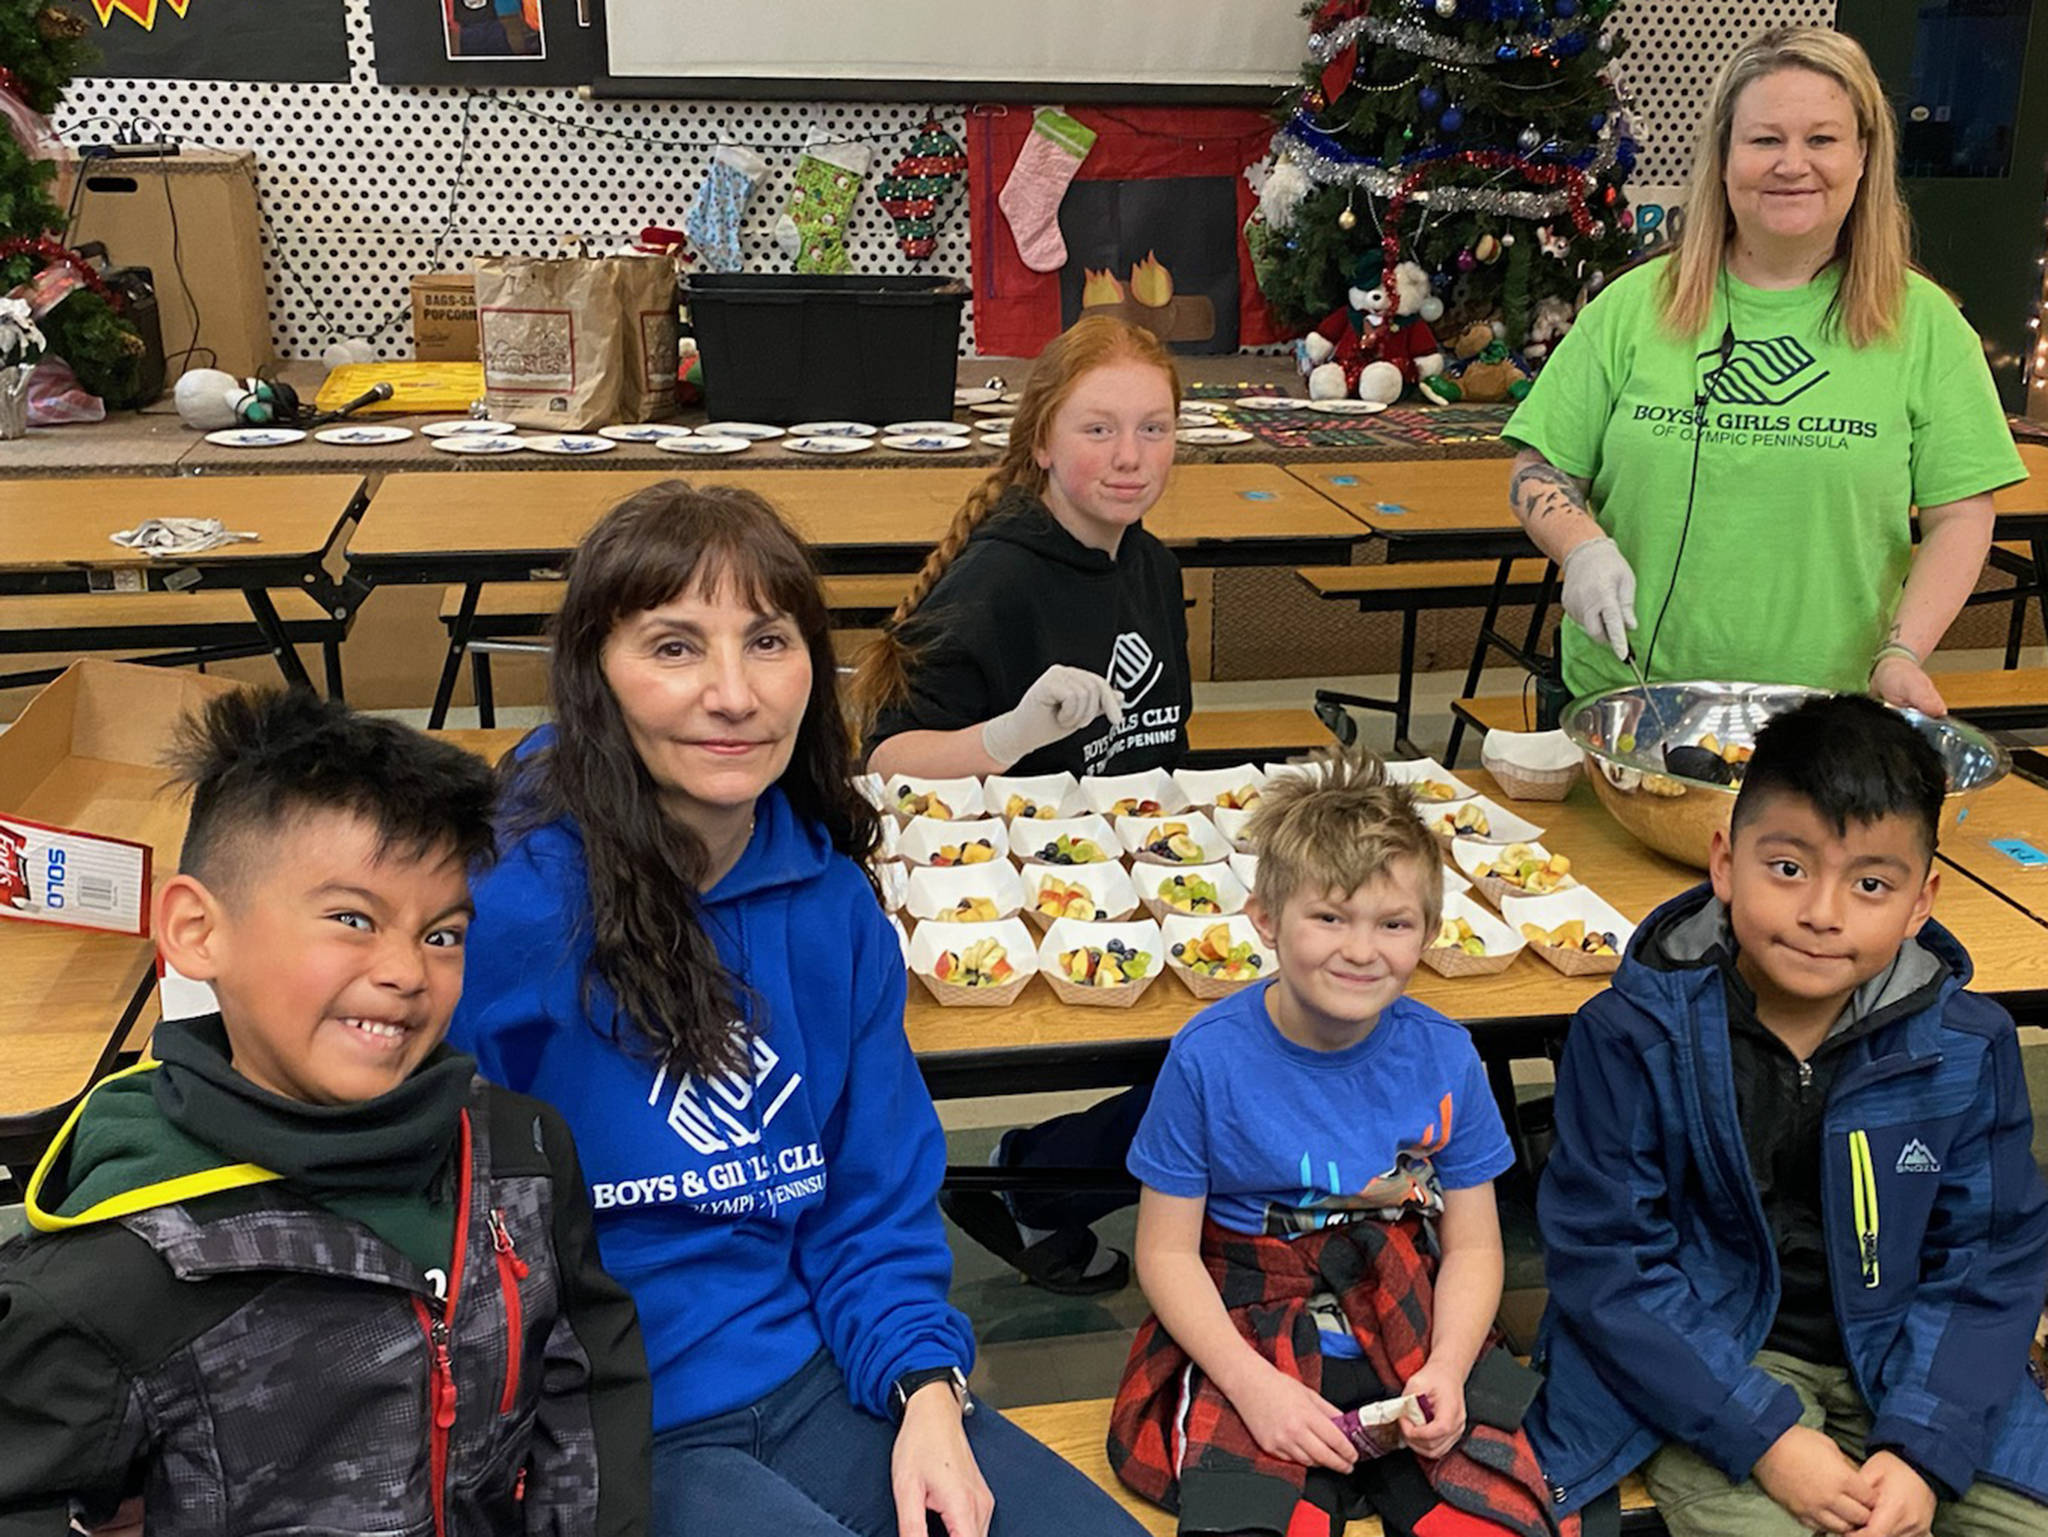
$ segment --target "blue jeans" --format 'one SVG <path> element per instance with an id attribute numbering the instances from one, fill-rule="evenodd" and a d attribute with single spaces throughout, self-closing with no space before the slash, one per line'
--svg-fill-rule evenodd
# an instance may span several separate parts
<path id="1" fill-rule="evenodd" d="M 1154 1085 L 1148 1080 L 1085 1109 L 1009 1132 L 1003 1144 L 1003 1165 L 1015 1168 L 1062 1166 L 1125 1169 L 1133 1139 L 1149 1105 Z M 1069 1195 L 1015 1192 L 1010 1196 L 1010 1209 L 1020 1222 L 1045 1231 L 1084 1227 L 1137 1201 L 1134 1189 L 1124 1192 L 1096 1192 Z"/>
<path id="2" fill-rule="evenodd" d="M 740 1531 L 783 1537 L 898 1537 L 898 1526 L 890 1479 L 895 1426 L 854 1407 L 835 1363 L 822 1351 L 791 1379 L 754 1404 L 657 1435 L 654 1444 L 654 1532 L 657 1537 L 725 1537 Z M 990 1537 L 1142 1537 L 1142 1528 L 1072 1466 L 984 1404 L 965 1420 L 970 1448 L 996 1502 Z"/>

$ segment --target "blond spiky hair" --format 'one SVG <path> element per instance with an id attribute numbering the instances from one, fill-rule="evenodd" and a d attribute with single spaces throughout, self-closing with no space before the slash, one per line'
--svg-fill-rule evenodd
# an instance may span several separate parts
<path id="1" fill-rule="evenodd" d="M 1433 937 L 1441 915 L 1443 892 L 1442 865 L 1436 841 L 1418 816 L 1412 787 L 1387 781 L 1383 762 L 1370 752 L 1330 749 L 1316 755 L 1301 771 L 1281 771 L 1265 784 L 1247 825 L 1247 835 L 1259 857 L 1253 894 L 1274 923 L 1288 900 L 1300 892 L 1350 894 L 1369 882 L 1385 877 L 1395 860 L 1410 859 L 1419 871 L 1426 933 Z"/>

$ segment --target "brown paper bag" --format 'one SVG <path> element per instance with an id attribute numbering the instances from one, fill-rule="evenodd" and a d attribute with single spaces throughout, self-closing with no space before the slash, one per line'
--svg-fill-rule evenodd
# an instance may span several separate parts
<path id="1" fill-rule="evenodd" d="M 614 272 L 622 318 L 621 329 L 625 354 L 619 421 L 644 422 L 671 417 L 677 410 L 678 349 L 677 278 L 674 260 L 667 255 L 620 255 L 605 259 Z"/>
<path id="2" fill-rule="evenodd" d="M 486 403 L 492 418 L 559 432 L 584 431 L 619 420 L 626 384 L 626 349 L 616 275 L 607 260 L 576 257 L 550 258 L 504 256 L 483 258 L 477 265 L 477 314 Z"/>

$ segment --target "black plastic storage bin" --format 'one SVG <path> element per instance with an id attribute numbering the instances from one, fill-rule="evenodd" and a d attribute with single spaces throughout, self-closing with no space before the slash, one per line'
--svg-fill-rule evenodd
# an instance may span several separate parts
<path id="1" fill-rule="evenodd" d="M 957 278 L 934 275 L 764 275 L 692 273 L 686 281 L 689 318 L 700 349 L 707 414 L 715 420 L 754 420 L 785 426 L 806 420 L 855 419 L 878 423 L 952 416 L 961 310 L 970 288 Z"/>

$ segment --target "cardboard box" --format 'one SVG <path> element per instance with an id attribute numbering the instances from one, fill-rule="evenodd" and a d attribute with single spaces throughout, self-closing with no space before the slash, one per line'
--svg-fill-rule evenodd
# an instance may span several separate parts
<path id="1" fill-rule="evenodd" d="M 190 148 L 175 156 L 94 161 L 85 171 L 71 245 L 103 241 L 114 264 L 148 266 L 153 275 L 165 352 L 174 373 L 196 334 L 198 367 L 211 362 L 237 377 L 251 376 L 274 361 L 252 153 Z M 58 201 L 68 198 L 79 162 L 63 163 Z"/>
<path id="2" fill-rule="evenodd" d="M 0 813 L 51 826 L 139 844 L 150 850 L 158 873 L 175 871 L 186 822 L 186 802 L 166 789 L 171 775 L 164 762 L 183 717 L 209 700 L 241 686 L 194 672 L 89 659 L 78 661 L 39 692 L 0 739 Z"/>
<path id="3" fill-rule="evenodd" d="M 0 813 L 142 844 L 152 851 L 152 874 L 159 879 L 176 869 L 186 821 L 186 803 L 168 790 L 164 756 L 185 713 L 238 685 L 191 672 L 85 659 L 40 691 L 0 739 Z M 8 1149 L 7 1136 L 52 1130 L 63 1109 L 110 1067 L 131 1019 L 141 1028 L 154 1019 L 153 944 L 147 939 L 32 922 L 0 922 L 0 1146 Z"/>
<path id="4" fill-rule="evenodd" d="M 480 355 L 474 274 L 439 272 L 412 278 L 411 294 L 415 360 L 438 362 L 478 362 Z"/>

